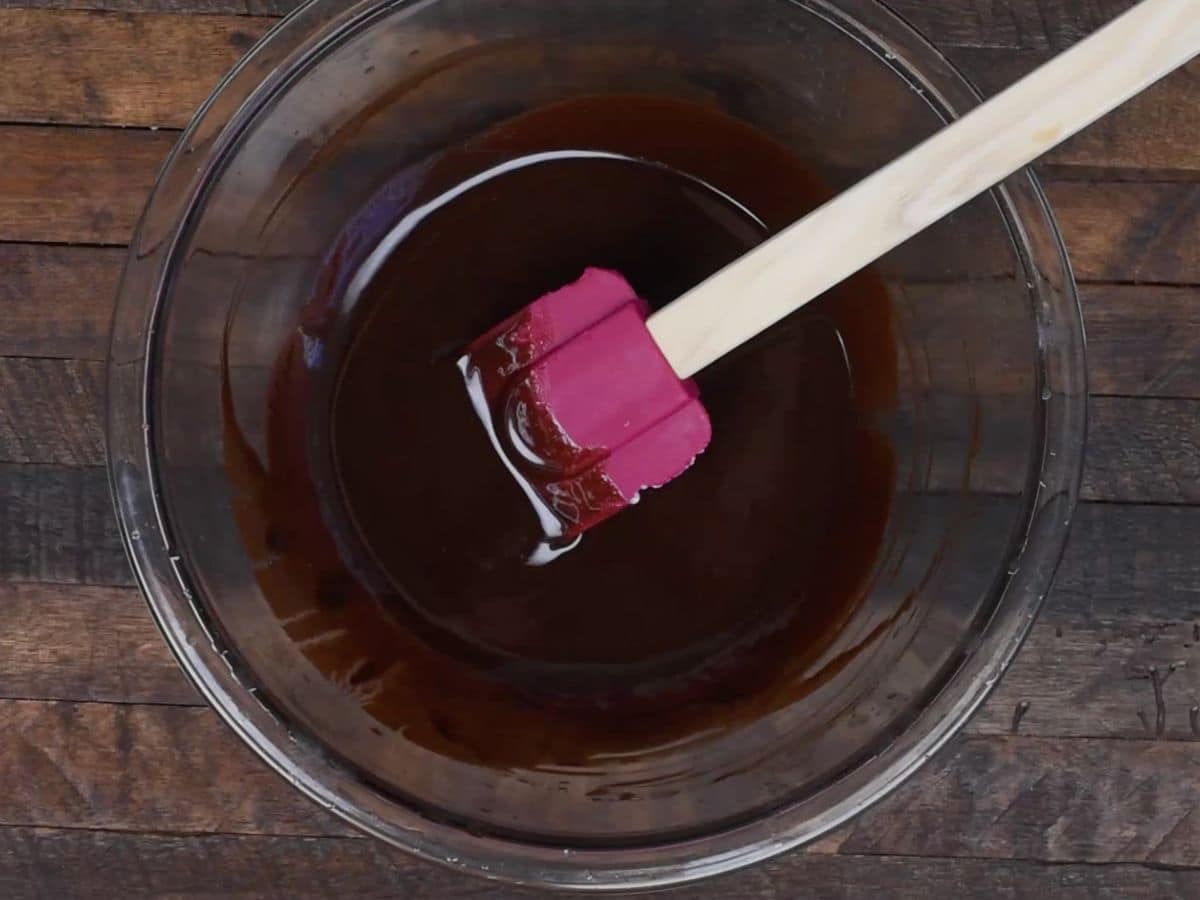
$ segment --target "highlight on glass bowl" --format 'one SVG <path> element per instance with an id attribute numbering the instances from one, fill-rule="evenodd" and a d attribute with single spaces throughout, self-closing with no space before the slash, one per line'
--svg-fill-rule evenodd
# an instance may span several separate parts
<path id="1" fill-rule="evenodd" d="M 349 2 L 314 0 L 275 28 L 211 96 L 168 159 L 129 253 L 109 358 L 109 468 L 126 543 L 157 622 L 184 669 L 239 736 L 302 792 L 361 829 L 422 857 L 490 878 L 566 888 L 626 890 L 685 882 L 747 865 L 819 838 L 886 795 L 954 734 L 984 698 L 1018 648 L 1050 584 L 1074 507 L 1082 458 L 1086 385 L 1076 289 L 1052 215 L 1032 174 L 1020 172 L 693 372 L 673 358 L 657 324 L 666 306 L 979 104 L 976 94 L 933 47 L 876 0 L 711 0 L 686 6 L 667 0 Z"/>

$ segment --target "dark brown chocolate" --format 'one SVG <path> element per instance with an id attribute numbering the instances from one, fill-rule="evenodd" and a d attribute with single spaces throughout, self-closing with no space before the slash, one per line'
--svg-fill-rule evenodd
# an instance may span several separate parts
<path id="1" fill-rule="evenodd" d="M 371 242 L 355 224 L 331 254 L 294 342 L 281 352 L 270 402 L 269 460 L 257 467 L 231 429 L 229 466 L 244 488 L 240 520 L 265 593 L 283 620 L 300 608 L 316 610 L 287 626 L 295 640 L 336 632 L 305 652 L 323 671 L 345 673 L 379 723 L 434 751 L 495 768 L 582 764 L 599 753 L 633 753 L 755 720 L 804 696 L 813 686 L 804 673 L 856 607 L 878 553 L 894 487 L 893 455 L 871 420 L 894 402 L 897 375 L 890 300 L 877 275 L 862 273 L 698 376 L 716 437 L 691 471 L 583 537 L 581 545 L 547 566 L 525 562 L 541 532 L 528 504 L 498 460 L 470 407 L 455 361 L 470 340 L 593 265 L 619 270 L 657 308 L 828 198 L 828 190 L 787 149 L 712 108 L 652 98 L 594 96 L 526 114 L 445 153 L 419 172 L 400 173 L 362 222 L 391 224 L 499 164 L 542 152 L 550 156 L 487 180 L 423 217 L 348 307 L 344 293 Z"/>

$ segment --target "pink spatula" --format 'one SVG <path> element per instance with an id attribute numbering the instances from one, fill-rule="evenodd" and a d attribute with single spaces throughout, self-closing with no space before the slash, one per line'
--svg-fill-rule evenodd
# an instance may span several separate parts
<path id="1" fill-rule="evenodd" d="M 712 429 L 691 376 L 1007 177 L 1200 53 L 1200 0 L 1145 0 L 1104 28 L 732 264 L 654 314 L 618 273 L 591 268 L 575 283 L 547 295 L 472 343 L 460 363 L 473 403 L 498 451 L 537 511 L 550 548 L 559 547 L 636 501 L 643 489 L 660 486 L 682 474 L 709 444 Z"/>

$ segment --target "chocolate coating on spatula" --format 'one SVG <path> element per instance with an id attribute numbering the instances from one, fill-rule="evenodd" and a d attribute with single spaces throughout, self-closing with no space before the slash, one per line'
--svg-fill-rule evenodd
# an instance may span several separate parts
<path id="1" fill-rule="evenodd" d="M 645 326 L 651 308 L 619 273 L 590 267 L 575 283 L 545 295 L 474 342 L 459 363 L 475 409 L 496 450 L 535 508 L 547 539 L 530 560 L 549 562 L 555 551 L 638 500 L 643 490 L 662 486 L 687 470 L 712 439 L 711 425 L 694 381 L 678 378 Z"/>

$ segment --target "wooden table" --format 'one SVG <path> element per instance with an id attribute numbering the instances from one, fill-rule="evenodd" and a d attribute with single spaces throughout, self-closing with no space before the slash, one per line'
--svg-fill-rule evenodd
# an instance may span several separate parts
<path id="1" fill-rule="evenodd" d="M 291 0 L 0 0 L 0 658 L 0 897 L 423 897 L 510 896 L 508 892 L 417 863 L 355 835 L 294 792 L 235 740 L 176 670 L 133 584 L 114 526 L 103 467 L 102 400 L 106 333 L 126 241 L 161 160 L 198 102 Z M 712 897 L 902 897 L 1025 896 L 1037 892 L 1110 897 L 1200 896 L 1200 500 L 1200 66 L 1195 64 L 1054 154 L 1041 167 L 1080 280 L 1091 343 L 1092 413 L 1088 473 L 1071 546 L 1046 609 L 1002 687 L 959 739 L 881 807 L 812 849 L 685 894 Z M 898 0 L 894 3 L 937 40 L 984 90 L 993 91 L 1130 4 L 1128 0 Z"/>

